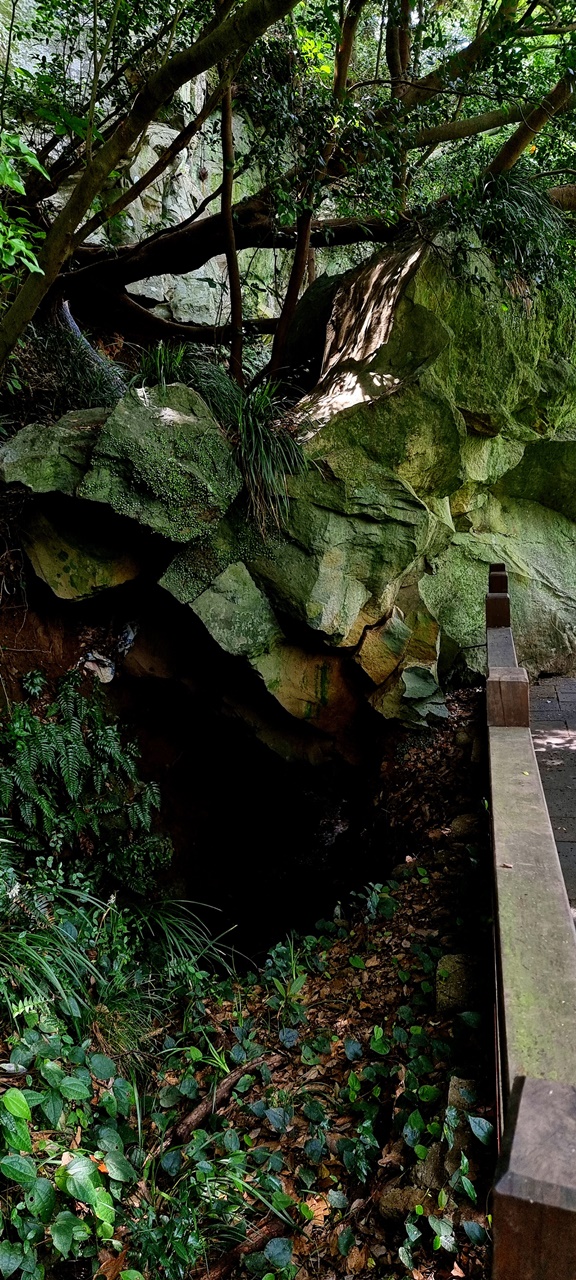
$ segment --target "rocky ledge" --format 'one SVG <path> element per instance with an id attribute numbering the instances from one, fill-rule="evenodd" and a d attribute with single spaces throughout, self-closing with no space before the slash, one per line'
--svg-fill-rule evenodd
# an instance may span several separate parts
<path id="1" fill-rule="evenodd" d="M 191 609 L 223 651 L 247 662 L 286 711 L 331 737 L 343 734 L 363 702 L 382 716 L 419 724 L 446 713 L 438 681 L 459 661 L 475 672 L 484 670 L 484 598 L 490 561 L 507 562 L 519 659 L 531 671 L 572 672 L 576 663 L 576 333 L 574 305 L 558 296 L 530 293 L 522 281 L 506 288 L 480 249 L 456 272 L 447 247 L 411 243 L 383 253 L 341 278 L 320 278 L 301 299 L 289 347 L 296 377 L 312 366 L 320 376 L 296 407 L 310 467 L 289 481 L 289 509 L 285 524 L 263 538 L 247 519 L 241 475 L 230 443 L 199 394 L 181 385 L 128 392 L 112 412 L 93 410 L 69 414 L 55 425 L 29 425 L 0 449 L 0 478 L 7 486 L 24 486 L 35 495 L 23 533 L 34 570 L 61 596 L 80 599 L 144 573 L 155 575 L 164 590 Z"/>

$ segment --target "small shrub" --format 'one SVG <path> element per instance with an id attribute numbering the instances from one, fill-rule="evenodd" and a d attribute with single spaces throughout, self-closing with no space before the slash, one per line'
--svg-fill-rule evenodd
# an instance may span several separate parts
<path id="1" fill-rule="evenodd" d="M 173 853 L 169 839 L 151 832 L 154 813 L 160 808 L 160 792 L 156 782 L 144 782 L 138 775 L 138 749 L 135 743 L 124 739 L 118 724 L 107 719 L 102 695 L 96 690 L 86 697 L 81 690 L 81 676 L 75 671 L 61 680 L 56 700 L 40 714 L 26 702 L 15 705 L 0 728 L 0 813 L 7 821 L 7 834 L 18 841 L 22 848 L 44 855 L 56 854 L 73 865 L 92 860 L 92 883 L 99 884 L 105 879 L 129 883 L 136 892 L 145 893 L 153 883 L 158 870 L 167 866 Z M 31 672 L 22 682 L 33 698 L 41 691 L 41 672 Z"/>

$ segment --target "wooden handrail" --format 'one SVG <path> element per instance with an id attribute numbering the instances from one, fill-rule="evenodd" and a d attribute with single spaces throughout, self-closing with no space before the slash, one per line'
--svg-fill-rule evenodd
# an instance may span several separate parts
<path id="1" fill-rule="evenodd" d="M 493 1192 L 494 1259 L 492 1280 L 576 1280 L 576 936 L 529 727 L 529 685 L 526 671 L 518 665 L 510 620 L 510 600 L 504 564 L 491 565 L 487 601 L 487 706 L 494 866 L 499 1092 L 504 1107 L 501 1152 Z"/>

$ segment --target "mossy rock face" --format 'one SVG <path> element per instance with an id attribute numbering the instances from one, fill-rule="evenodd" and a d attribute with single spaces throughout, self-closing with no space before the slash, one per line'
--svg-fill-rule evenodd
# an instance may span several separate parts
<path id="1" fill-rule="evenodd" d="M 287 480 L 288 510 L 281 529 L 271 525 L 263 538 L 248 518 L 241 477 L 230 446 L 200 396 L 181 386 L 129 392 L 84 449 L 83 433 L 65 420 L 56 426 L 60 444 L 45 451 L 39 428 L 23 431 L 0 453 L 5 481 L 75 494 L 78 507 L 90 499 L 165 538 L 161 586 L 195 611 L 223 650 L 249 662 L 284 709 L 322 732 L 341 734 L 363 696 L 378 713 L 417 724 L 446 714 L 436 676 L 440 643 L 445 667 L 459 653 L 473 670 L 483 670 L 485 659 L 484 603 L 490 562 L 504 561 L 509 569 L 518 658 L 531 672 L 576 670 L 576 304 L 542 292 L 531 298 L 513 297 L 478 246 L 456 270 L 449 240 L 431 246 L 415 240 L 378 253 L 357 269 L 313 285 L 299 305 L 291 348 L 295 364 L 317 367 L 318 382 L 296 405 L 309 470 Z"/>
<path id="2" fill-rule="evenodd" d="M 241 477 L 228 443 L 205 403 L 197 393 L 179 384 L 133 391 L 122 399 L 110 416 L 95 448 L 90 468 L 77 491 L 78 496 L 110 505 L 114 511 L 131 518 L 176 542 L 186 542 L 203 534 L 207 526 L 221 518 L 241 488 Z"/>
<path id="3" fill-rule="evenodd" d="M 469 667 L 474 670 L 485 671 L 485 626 L 484 603 L 489 563 L 505 561 L 509 574 L 512 622 L 519 662 L 534 676 L 545 670 L 570 673 L 576 669 L 576 533 L 573 522 L 535 503 L 507 498 L 490 498 L 484 507 L 474 513 L 474 525 L 470 533 L 457 533 L 449 547 L 434 562 L 434 573 L 424 576 L 419 583 L 420 596 L 439 621 L 443 634 L 463 652 Z"/>
<path id="4" fill-rule="evenodd" d="M 37 493 L 59 491 L 67 495 L 74 494 L 89 465 L 98 435 L 111 410 L 98 408 L 69 412 L 55 424 L 32 423 L 22 429 L 10 440 L 0 448 L 0 481 L 6 484 L 20 483 Z"/>
<path id="5" fill-rule="evenodd" d="M 77 503 L 59 510 L 53 503 L 46 508 L 37 507 L 29 517 L 23 535 L 24 548 L 37 576 L 47 584 L 58 598 L 69 600 L 82 600 L 107 589 L 121 585 L 137 577 L 143 569 L 143 558 L 136 545 L 127 546 L 125 539 L 121 541 L 114 520 L 106 528 L 86 515 L 85 511 L 79 512 Z"/>
<path id="6" fill-rule="evenodd" d="M 217 642 L 226 652 L 251 659 L 269 651 L 277 642 L 283 639 L 283 634 L 267 599 L 257 587 L 244 564 L 240 562 L 231 565 L 215 579 L 210 588 L 197 597 L 191 607 Z"/>
<path id="7" fill-rule="evenodd" d="M 269 652 L 252 659 L 252 666 L 261 676 L 269 692 L 295 718 L 308 722 L 325 733 L 336 734 L 345 730 L 352 720 L 357 707 L 357 699 L 348 682 L 343 657 L 328 653 L 309 653 L 302 647 L 286 643 L 276 645 Z"/>
<path id="8" fill-rule="evenodd" d="M 507 496 L 532 501 L 561 514 L 571 521 L 576 521 L 576 441 L 553 440 L 527 446 L 522 459 L 515 468 L 503 475 L 495 489 L 496 494 L 503 497 Z"/>
<path id="9" fill-rule="evenodd" d="M 409 566 L 424 554 L 436 551 L 445 543 L 444 527 L 408 485 L 366 459 L 361 459 L 356 480 L 330 470 L 329 476 L 311 468 L 306 476 L 290 481 L 291 499 L 285 537 L 259 549 L 250 562 L 252 570 L 278 605 L 336 644 L 347 643 L 359 616 L 369 601 L 378 618 L 389 605 L 390 590 Z"/>

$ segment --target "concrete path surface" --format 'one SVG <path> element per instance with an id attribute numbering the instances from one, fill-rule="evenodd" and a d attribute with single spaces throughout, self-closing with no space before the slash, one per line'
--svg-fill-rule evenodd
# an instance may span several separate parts
<path id="1" fill-rule="evenodd" d="M 571 905 L 576 909 L 576 679 L 547 677 L 535 683 L 531 690 L 531 725 L 534 744 L 551 821 L 555 836 L 562 868 Z"/>

